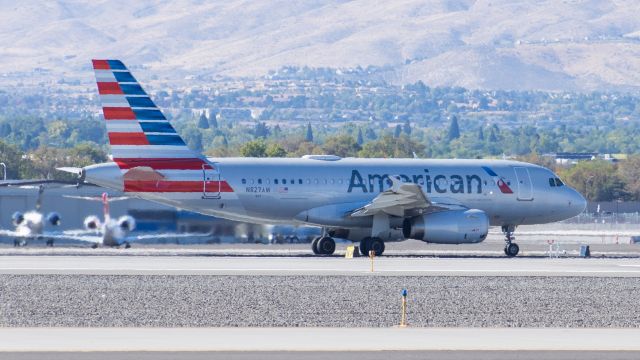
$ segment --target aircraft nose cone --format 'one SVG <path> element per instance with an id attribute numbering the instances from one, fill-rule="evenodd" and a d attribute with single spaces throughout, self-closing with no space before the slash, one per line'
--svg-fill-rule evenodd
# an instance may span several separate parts
<path id="1" fill-rule="evenodd" d="M 569 201 L 568 199 L 570 209 L 572 216 L 576 216 L 582 213 L 586 209 L 587 203 L 586 199 L 577 191 L 572 188 L 569 195 Z"/>

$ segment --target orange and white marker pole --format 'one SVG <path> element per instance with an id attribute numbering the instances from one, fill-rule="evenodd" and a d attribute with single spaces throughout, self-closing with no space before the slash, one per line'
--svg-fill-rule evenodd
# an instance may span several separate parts
<path id="1" fill-rule="evenodd" d="M 403 289 L 401 293 L 402 297 L 402 308 L 401 321 L 399 326 L 402 327 L 406 327 L 408 326 L 407 321 L 407 289 Z"/>
<path id="2" fill-rule="evenodd" d="M 374 272 L 374 263 L 375 251 L 370 249 L 369 254 L 371 265 L 371 272 Z"/>

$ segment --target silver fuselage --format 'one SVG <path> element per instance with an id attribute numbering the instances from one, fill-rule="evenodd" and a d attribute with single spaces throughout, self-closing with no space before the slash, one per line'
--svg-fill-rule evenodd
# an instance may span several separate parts
<path id="1" fill-rule="evenodd" d="M 369 227 L 371 219 L 323 221 L 314 220 L 305 214 L 314 209 L 334 209 L 338 215 L 343 210 L 352 210 L 366 204 L 390 186 L 386 176 L 399 176 L 404 181 L 420 184 L 428 199 L 434 203 L 482 210 L 488 214 L 491 225 L 496 226 L 549 223 L 573 217 L 584 211 L 586 202 L 578 192 L 567 186 L 551 186 L 550 181 L 558 176 L 544 167 L 521 162 L 501 160 L 453 160 L 345 158 L 333 161 L 297 158 L 209 158 L 216 171 L 192 172 L 190 180 L 218 179 L 227 183 L 231 190 L 219 192 L 219 187 L 203 185 L 203 192 L 137 192 L 128 194 L 205 214 L 236 220 L 257 223 L 302 223 L 323 226 L 350 227 Z M 123 191 L 122 173 L 114 163 L 106 163 L 85 168 L 86 181 Z"/>

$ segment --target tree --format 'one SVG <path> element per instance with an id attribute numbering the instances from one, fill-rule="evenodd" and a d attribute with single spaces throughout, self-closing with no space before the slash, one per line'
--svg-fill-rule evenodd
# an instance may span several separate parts
<path id="1" fill-rule="evenodd" d="M 633 155 L 618 163 L 618 173 L 620 177 L 625 183 L 625 191 L 633 195 L 636 200 L 640 199 L 640 155 Z"/>
<path id="2" fill-rule="evenodd" d="M 418 143 L 402 133 L 400 137 L 396 138 L 388 134 L 384 134 L 380 139 L 366 143 L 359 153 L 360 157 L 396 158 L 413 158 L 413 153 L 420 154 L 424 153 L 424 145 Z"/>
<path id="3" fill-rule="evenodd" d="M 202 112 L 199 118 L 198 123 L 198 128 L 203 129 L 209 129 L 209 121 L 204 112 Z"/>
<path id="4" fill-rule="evenodd" d="M 270 143 L 272 144 L 267 145 L 266 149 L 265 154 L 268 157 L 286 157 L 287 153 L 283 147 L 278 144 L 274 143 Z"/>
<path id="5" fill-rule="evenodd" d="M 357 141 L 356 139 L 357 144 L 361 146 L 364 142 L 362 130 L 361 128 L 358 128 Z"/>
<path id="6" fill-rule="evenodd" d="M 7 179 L 19 179 L 27 177 L 32 170 L 32 164 L 29 158 L 23 158 L 23 153 L 14 145 L 9 144 L 0 139 L 0 162 L 5 163 L 6 167 L 6 173 Z M 0 174 L 1 177 L 5 174 Z"/>
<path id="7" fill-rule="evenodd" d="M 409 121 L 408 119 L 404 121 L 403 129 L 404 133 L 408 135 L 411 135 L 412 129 Z"/>
<path id="8" fill-rule="evenodd" d="M 265 122 L 258 122 L 255 127 L 254 130 L 254 136 L 257 138 L 263 138 L 263 139 L 270 135 L 270 130 L 266 124 Z"/>
<path id="9" fill-rule="evenodd" d="M 627 197 L 627 193 L 624 190 L 624 184 L 616 172 L 616 166 L 608 161 L 600 160 L 583 161 L 570 168 L 563 170 L 559 172 L 566 184 L 572 187 L 584 195 L 589 201 L 610 201 L 622 198 Z"/>
<path id="10" fill-rule="evenodd" d="M 314 138 L 313 133 L 310 122 L 307 125 L 306 133 L 305 137 L 305 141 L 309 142 L 313 142 Z"/>
<path id="11" fill-rule="evenodd" d="M 495 143 L 499 140 L 498 139 L 499 130 L 496 124 L 493 124 L 490 129 L 489 142 L 494 143 Z"/>
<path id="12" fill-rule="evenodd" d="M 336 155 L 342 157 L 355 157 L 361 149 L 361 146 L 354 140 L 352 136 L 344 134 L 342 135 L 332 136 L 326 139 L 324 144 L 322 146 L 323 151 L 328 154 Z"/>
<path id="13" fill-rule="evenodd" d="M 267 157 L 266 148 L 266 143 L 261 139 L 250 141 L 244 144 L 240 148 L 240 152 L 241 156 L 246 157 Z"/>
<path id="14" fill-rule="evenodd" d="M 453 115 L 451 118 L 451 122 L 447 133 L 447 140 L 450 141 L 460 138 L 460 131 L 457 116 Z"/>
<path id="15" fill-rule="evenodd" d="M 394 137 L 397 138 L 402 134 L 402 126 L 399 124 L 397 124 L 394 130 Z"/>
<path id="16" fill-rule="evenodd" d="M 365 135 L 367 139 L 372 140 L 376 140 L 377 138 L 377 136 L 375 132 L 372 128 L 368 127 L 367 128 L 365 132 Z"/>
<path id="17" fill-rule="evenodd" d="M 217 109 L 210 109 L 209 111 L 209 115 L 208 117 L 210 128 L 214 129 L 218 129 L 217 114 L 218 116 L 219 110 Z"/>

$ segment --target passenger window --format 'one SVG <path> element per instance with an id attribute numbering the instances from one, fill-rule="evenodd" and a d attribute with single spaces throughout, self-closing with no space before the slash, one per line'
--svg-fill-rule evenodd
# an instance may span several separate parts
<path id="1" fill-rule="evenodd" d="M 274 179 L 274 184 L 278 185 L 276 184 L 278 184 L 278 179 Z"/>
<path id="2" fill-rule="evenodd" d="M 330 178 L 330 184 L 332 184 L 332 186 L 335 182 L 336 181 L 332 178 L 331 180 Z"/>
<path id="3" fill-rule="evenodd" d="M 254 183 L 254 179 L 250 179 L 250 184 L 253 185 Z"/>
<path id="4" fill-rule="evenodd" d="M 301 186 L 303 184 L 303 180 L 301 179 L 300 178 L 298 182 Z"/>
<path id="5" fill-rule="evenodd" d="M 262 184 L 262 179 L 261 178 L 257 180 L 258 182 L 258 184 Z"/>
<path id="6" fill-rule="evenodd" d="M 553 178 L 549 178 L 549 183 L 551 187 L 555 187 L 556 186 L 555 179 Z"/>
<path id="7" fill-rule="evenodd" d="M 243 178 L 242 180 L 242 184 L 246 184 L 246 179 Z"/>
<path id="8" fill-rule="evenodd" d="M 319 184 L 319 180 L 317 178 L 315 179 L 314 180 L 314 184 L 317 184 L 315 185 Z"/>
<path id="9" fill-rule="evenodd" d="M 282 179 L 282 184 L 287 184 L 287 183 L 286 179 Z"/>
<path id="10" fill-rule="evenodd" d="M 310 179 L 307 178 L 305 182 L 307 183 L 305 184 L 310 184 L 310 182 L 311 184 Z"/>
<path id="11" fill-rule="evenodd" d="M 271 184 L 270 183 L 270 179 L 267 179 L 265 180 L 267 185 Z"/>
<path id="12" fill-rule="evenodd" d="M 339 179 L 338 182 L 339 184 L 343 184 L 343 179 Z"/>
<path id="13" fill-rule="evenodd" d="M 291 179 L 290 182 L 290 184 L 295 184 L 295 179 Z"/>
<path id="14" fill-rule="evenodd" d="M 555 178 L 556 187 L 557 186 L 562 186 L 564 185 L 562 181 L 558 178 Z"/>

